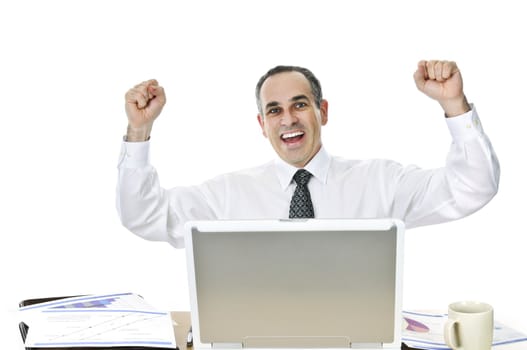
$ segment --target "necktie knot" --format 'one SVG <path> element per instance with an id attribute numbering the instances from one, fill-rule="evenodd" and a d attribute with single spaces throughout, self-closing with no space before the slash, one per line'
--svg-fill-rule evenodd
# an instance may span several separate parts
<path id="1" fill-rule="evenodd" d="M 294 174 L 293 178 L 297 184 L 297 185 L 306 186 L 309 181 L 312 175 L 310 172 L 304 169 L 300 169 Z"/>

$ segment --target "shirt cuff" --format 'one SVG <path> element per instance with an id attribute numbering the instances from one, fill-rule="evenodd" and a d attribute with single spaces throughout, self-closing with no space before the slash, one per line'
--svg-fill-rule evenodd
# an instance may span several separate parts
<path id="1" fill-rule="evenodd" d="M 119 158 L 118 166 L 122 168 L 141 168 L 149 165 L 149 153 L 150 143 L 149 141 L 139 142 L 129 142 L 123 141 Z"/>
<path id="2" fill-rule="evenodd" d="M 483 134 L 483 129 L 479 117 L 475 108 L 473 104 L 471 104 L 471 110 L 461 115 L 449 118 L 445 118 L 447 125 L 449 129 L 454 142 L 459 141 L 465 141 L 479 136 Z"/>

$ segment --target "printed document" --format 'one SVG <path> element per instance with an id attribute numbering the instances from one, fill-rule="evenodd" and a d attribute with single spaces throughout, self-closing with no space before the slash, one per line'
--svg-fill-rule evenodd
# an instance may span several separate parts
<path id="1" fill-rule="evenodd" d="M 22 319 L 29 327 L 24 347 L 103 347 L 132 346 L 177 349 L 171 316 L 169 312 L 158 311 L 146 303 L 142 297 L 132 293 L 123 294 L 97 295 L 69 298 L 38 304 L 21 307 L 19 311 Z"/>

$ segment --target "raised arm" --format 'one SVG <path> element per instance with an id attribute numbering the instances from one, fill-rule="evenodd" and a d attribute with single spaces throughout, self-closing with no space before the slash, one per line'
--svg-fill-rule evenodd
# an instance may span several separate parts
<path id="1" fill-rule="evenodd" d="M 394 216 L 404 218 L 408 227 L 435 224 L 464 217 L 480 209 L 492 199 L 498 190 L 500 171 L 499 163 L 489 139 L 484 132 L 475 108 L 467 102 L 463 89 L 463 83 L 460 71 L 453 61 L 435 61 L 419 61 L 414 77 L 417 88 L 426 95 L 438 102 L 444 110 L 447 125 L 452 137 L 452 143 L 444 167 L 435 169 L 423 169 L 413 166 L 409 166 L 392 175 L 397 179 L 397 188 L 393 207 Z"/>
<path id="2" fill-rule="evenodd" d="M 132 232 L 139 236 L 148 240 L 168 242 L 179 249 L 185 245 L 182 234 L 185 222 L 189 220 L 212 219 L 216 217 L 199 186 L 185 187 L 178 187 L 166 189 L 161 186 L 156 170 L 149 162 L 149 152 L 150 142 L 143 142 L 149 140 L 152 125 L 161 112 L 166 102 L 165 92 L 156 80 L 149 80 L 139 84 L 127 91 L 125 98 L 125 109 L 128 120 L 128 126 L 126 138 L 122 144 L 118 167 L 118 179 L 116 191 L 116 205 L 119 216 L 123 225 Z"/>

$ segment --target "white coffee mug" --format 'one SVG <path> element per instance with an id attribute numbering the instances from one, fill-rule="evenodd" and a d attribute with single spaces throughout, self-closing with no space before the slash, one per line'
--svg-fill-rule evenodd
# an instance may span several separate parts
<path id="1" fill-rule="evenodd" d="M 470 301 L 461 301 L 449 305 L 448 312 L 448 320 L 444 327 L 444 336 L 446 344 L 454 350 L 490 350 L 492 345 L 494 324 L 493 326 L 493 309 L 491 305 L 485 303 Z"/>

